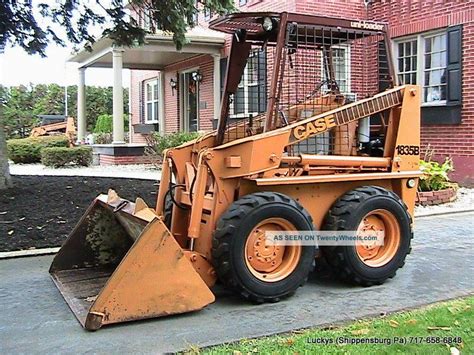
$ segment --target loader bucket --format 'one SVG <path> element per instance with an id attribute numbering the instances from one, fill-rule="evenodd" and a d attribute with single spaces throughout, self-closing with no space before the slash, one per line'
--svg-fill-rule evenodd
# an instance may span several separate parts
<path id="1" fill-rule="evenodd" d="M 183 313 L 201 309 L 215 300 L 214 295 L 184 255 L 182 250 L 160 218 L 139 199 L 135 204 L 119 198 L 114 191 L 110 190 L 108 195 L 100 195 L 95 199 L 74 229 L 54 259 L 49 271 L 53 280 L 80 323 L 88 330 L 95 330 L 106 324 Z"/>

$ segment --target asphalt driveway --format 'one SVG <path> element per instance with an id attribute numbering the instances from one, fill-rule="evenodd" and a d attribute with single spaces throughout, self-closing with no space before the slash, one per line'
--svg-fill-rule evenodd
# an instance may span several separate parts
<path id="1" fill-rule="evenodd" d="M 152 353 L 182 350 L 193 345 L 204 346 L 332 323 L 337 323 L 378 314 L 390 312 L 469 294 L 474 292 L 474 238 L 473 213 L 461 214 L 421 218 L 416 221 L 416 230 L 412 253 L 407 259 L 407 263 L 394 279 L 381 286 L 366 288 L 348 286 L 315 274 L 305 287 L 300 289 L 294 297 L 276 304 L 253 305 L 245 303 L 222 290 L 218 290 L 218 301 L 199 312 L 183 315 L 105 327 L 96 332 L 88 332 L 83 330 L 51 281 L 47 272 L 52 256 L 0 260 L 0 353 Z"/>

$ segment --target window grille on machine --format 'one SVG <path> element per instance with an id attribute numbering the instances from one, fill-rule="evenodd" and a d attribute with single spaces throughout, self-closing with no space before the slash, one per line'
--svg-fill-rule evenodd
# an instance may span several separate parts
<path id="1" fill-rule="evenodd" d="M 305 24 L 289 23 L 286 30 L 284 46 L 279 68 L 274 67 L 276 52 L 276 43 L 259 43 L 253 44 L 236 93 L 230 96 L 229 114 L 224 142 L 263 132 L 265 124 L 266 111 L 270 110 L 277 129 L 287 125 L 371 96 L 387 88 L 388 69 L 383 34 L 378 35 L 359 29 L 346 29 Z M 336 155 L 355 155 L 358 148 L 355 138 L 358 122 L 352 122 L 287 147 L 287 153 L 292 156 L 302 153 Z M 370 131 L 383 140 L 383 127 L 387 119 L 382 113 L 370 118 Z M 269 107 L 268 103 L 271 97 L 271 83 L 275 69 L 279 69 L 275 95 L 274 107 Z M 365 141 L 371 140 L 370 134 Z"/>

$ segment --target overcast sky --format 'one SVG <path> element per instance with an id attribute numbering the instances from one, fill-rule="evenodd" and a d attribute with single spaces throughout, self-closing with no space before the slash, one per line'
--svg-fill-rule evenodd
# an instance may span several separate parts
<path id="1" fill-rule="evenodd" d="M 4 54 L 0 54 L 0 84 L 7 86 L 27 85 L 28 83 L 40 84 L 56 83 L 60 85 L 75 85 L 78 81 L 77 65 L 74 63 L 66 63 L 67 58 L 70 58 L 71 48 L 63 48 L 51 43 L 46 52 L 47 58 L 42 58 L 38 55 L 28 55 L 23 49 L 19 48 L 6 47 Z M 113 82 L 113 73 L 111 69 L 94 68 L 86 69 L 86 85 L 103 86 L 112 86 Z M 123 70 L 123 83 L 125 87 L 129 87 L 129 70 Z M 40 16 L 35 16 L 40 24 L 48 20 L 43 20 Z M 45 0 L 46 3 L 53 3 L 53 0 Z M 61 28 L 56 28 L 55 31 L 61 32 Z M 97 33 L 101 33 L 101 29 L 97 28 Z M 34 5 L 39 2 L 37 0 L 32 2 Z"/>
<path id="2" fill-rule="evenodd" d="M 70 49 L 58 47 L 52 44 L 47 51 L 48 58 L 42 58 L 38 55 L 29 55 L 20 48 L 5 48 L 5 53 L 0 55 L 0 83 L 5 86 L 15 86 L 23 84 L 26 85 L 30 83 L 38 84 L 42 83 L 46 84 L 51 83 L 73 85 L 77 84 L 78 79 L 77 66 L 75 63 L 66 63 L 67 58 L 70 56 Z M 113 82 L 113 74 L 111 69 L 103 68 L 90 68 L 86 70 L 86 85 L 103 86 L 112 86 Z M 129 70 L 123 70 L 123 83 L 125 87 L 129 87 Z"/>

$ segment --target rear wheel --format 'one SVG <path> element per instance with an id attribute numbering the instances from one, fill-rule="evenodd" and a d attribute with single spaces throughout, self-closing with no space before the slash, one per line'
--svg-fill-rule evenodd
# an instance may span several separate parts
<path id="1" fill-rule="evenodd" d="M 312 230 L 313 226 L 311 217 L 304 208 L 292 199 L 282 194 L 269 192 L 261 192 L 245 196 L 233 203 L 229 209 L 219 219 L 213 240 L 212 255 L 217 274 L 222 283 L 235 291 L 245 298 L 259 303 L 268 301 L 274 302 L 293 293 L 300 286 L 305 283 L 308 275 L 314 266 L 315 246 L 301 246 L 265 245 L 265 231 L 279 231 Z"/>
<path id="2" fill-rule="evenodd" d="M 388 279 L 394 277 L 398 269 L 403 266 L 407 255 L 411 250 L 410 246 L 413 233 L 411 225 L 412 221 L 406 206 L 397 195 L 392 192 L 377 186 L 364 186 L 347 193 L 336 202 L 327 215 L 324 230 L 345 231 L 357 231 L 357 235 L 368 234 L 372 232 L 384 232 L 384 242 L 382 246 L 374 242 L 364 242 L 351 246 L 335 246 L 321 247 L 322 253 L 337 275 L 346 280 L 366 286 L 382 283 Z"/>

